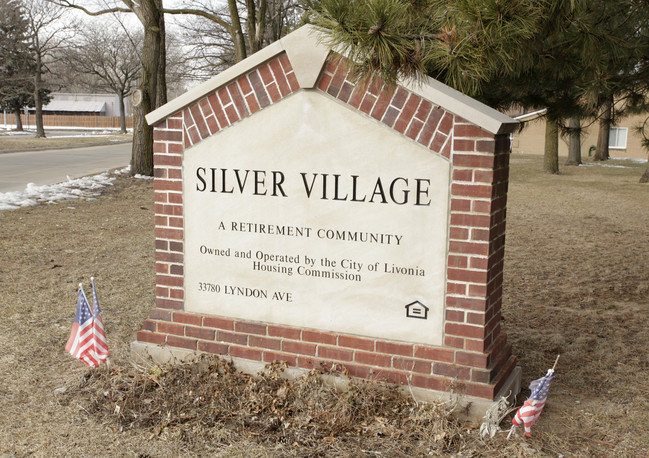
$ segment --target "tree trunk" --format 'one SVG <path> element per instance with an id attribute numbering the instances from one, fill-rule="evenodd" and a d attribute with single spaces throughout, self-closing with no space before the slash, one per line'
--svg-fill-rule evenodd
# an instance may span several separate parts
<path id="1" fill-rule="evenodd" d="M 36 66 L 34 80 L 34 91 L 35 113 L 35 119 L 36 129 L 35 138 L 45 138 L 45 133 L 43 123 L 43 114 L 42 110 L 43 106 L 42 95 L 42 65 L 39 55 L 37 55 L 36 62 Z"/>
<path id="2" fill-rule="evenodd" d="M 247 0 L 248 22 L 248 35 L 250 54 L 252 54 L 263 48 L 265 28 L 266 28 L 266 22 L 267 4 L 266 0 L 259 0 L 259 8 L 257 12 L 255 9 L 255 0 Z"/>
<path id="3" fill-rule="evenodd" d="M 559 139 L 558 130 L 558 123 L 557 121 L 546 118 L 545 144 L 544 157 L 544 171 L 553 174 L 559 174 L 558 155 L 558 143 Z"/>
<path id="4" fill-rule="evenodd" d="M 565 164 L 568 165 L 578 165 L 582 164 L 581 155 L 581 128 L 579 119 L 574 117 L 569 119 L 569 147 L 568 158 Z"/>
<path id="5" fill-rule="evenodd" d="M 648 166 L 641 178 L 639 182 L 642 183 L 649 183 L 649 166 Z"/>
<path id="6" fill-rule="evenodd" d="M 46 137 L 43 124 L 43 118 L 42 107 L 43 105 L 41 96 L 40 91 L 35 91 L 35 119 L 36 129 L 35 138 L 44 138 Z"/>
<path id="7" fill-rule="evenodd" d="M 612 108 L 613 102 L 611 97 L 608 96 L 602 107 L 602 112 L 599 123 L 599 128 L 597 144 L 597 149 L 593 158 L 594 161 L 604 161 L 609 159 L 609 143 L 610 129 L 612 114 Z"/>
<path id="8" fill-rule="evenodd" d="M 246 0 L 247 17 L 246 19 L 248 39 L 248 45 L 251 55 L 257 51 L 255 44 L 255 39 L 257 32 L 256 27 L 257 23 L 256 12 L 256 7 L 255 0 Z"/>
<path id="9" fill-rule="evenodd" d="M 157 0 L 157 5 L 159 17 L 158 22 L 159 26 L 158 41 L 158 62 L 156 88 L 156 96 L 154 109 L 156 109 L 167 103 L 166 65 L 166 29 L 163 9 L 162 0 Z"/>
<path id="10" fill-rule="evenodd" d="M 278 40 L 282 37 L 284 28 L 286 24 L 286 10 L 281 2 L 273 2 L 269 3 L 265 1 L 268 11 L 268 17 L 270 20 L 268 27 L 268 33 L 267 37 L 269 42 L 273 42 Z M 264 29 L 266 29 L 266 25 L 264 25 Z"/>
<path id="11" fill-rule="evenodd" d="M 21 109 L 19 108 L 15 110 L 16 126 L 15 131 L 20 131 L 20 132 L 24 131 L 21 116 Z"/>
<path id="12" fill-rule="evenodd" d="M 162 0 L 149 0 L 141 2 L 141 15 L 137 15 L 144 27 L 144 35 L 142 53 L 142 71 L 139 88 L 141 92 L 141 102 L 134 109 L 134 136 L 132 148 L 131 175 L 139 174 L 149 176 L 153 176 L 153 127 L 147 124 L 144 116 L 159 106 L 157 100 L 161 69 L 160 61 L 164 40 L 161 36 L 164 34 L 164 19 L 162 11 Z M 160 90 L 165 90 L 165 95 L 159 98 L 166 101 L 166 86 L 164 82 Z"/>
<path id="13" fill-rule="evenodd" d="M 119 105 L 120 127 L 120 133 L 125 134 L 126 134 L 126 127 L 125 112 L 124 95 L 123 91 L 118 94 L 119 100 Z"/>
<path id="14" fill-rule="evenodd" d="M 266 27 L 267 5 L 267 0 L 260 0 L 260 5 L 259 9 L 257 22 L 256 26 L 255 43 L 255 47 L 256 51 L 262 49 L 264 45 L 264 36 Z"/>
<path id="15" fill-rule="evenodd" d="M 135 107 L 133 115 L 134 132 L 138 132 L 138 135 L 134 135 L 132 147 L 131 172 L 132 175 L 138 175 L 153 176 L 153 129 L 146 123 L 144 110 L 144 99 L 141 104 Z"/>
<path id="16" fill-rule="evenodd" d="M 246 47 L 244 39 L 236 0 L 228 0 L 229 13 L 231 18 L 232 28 L 230 32 L 235 46 L 235 55 L 238 63 L 247 57 Z"/>

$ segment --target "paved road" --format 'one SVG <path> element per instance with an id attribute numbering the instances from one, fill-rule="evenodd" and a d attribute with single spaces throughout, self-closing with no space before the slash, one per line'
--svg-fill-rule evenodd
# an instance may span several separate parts
<path id="1" fill-rule="evenodd" d="M 57 183 L 67 181 L 67 176 L 74 178 L 103 172 L 113 168 L 126 166 L 130 163 L 131 151 L 131 143 L 119 143 L 108 145 L 76 148 L 21 152 L 0 154 L 0 192 L 23 191 L 28 183 L 34 183 L 40 185 Z"/>

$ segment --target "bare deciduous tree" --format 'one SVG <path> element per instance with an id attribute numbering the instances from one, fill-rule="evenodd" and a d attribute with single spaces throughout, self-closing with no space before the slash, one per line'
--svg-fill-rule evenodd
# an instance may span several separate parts
<path id="1" fill-rule="evenodd" d="M 138 91 L 139 96 L 139 103 L 134 106 L 134 132 L 131 163 L 131 173 L 153 176 L 153 127 L 147 125 L 144 116 L 148 113 L 161 106 L 167 102 L 165 26 L 162 0 L 116 0 L 106 8 L 93 10 L 91 5 L 80 0 L 47 0 L 53 4 L 78 9 L 91 16 L 98 16 L 114 13 L 133 13 L 142 25 L 143 31 L 143 42 L 141 56 L 141 74 Z"/>
<path id="2" fill-rule="evenodd" d="M 164 104 L 167 100 L 166 71 L 165 28 L 164 14 L 187 15 L 207 19 L 213 28 L 217 25 L 224 33 L 217 34 L 225 41 L 218 41 L 221 50 L 227 50 L 227 42 L 231 42 L 234 55 L 233 62 L 238 62 L 276 38 L 284 32 L 284 23 L 297 5 L 296 1 L 276 0 L 246 0 L 245 4 L 236 0 L 227 0 L 227 9 L 220 9 L 216 6 L 217 2 L 202 0 L 189 3 L 187 7 L 164 8 L 161 0 L 103 0 L 102 5 L 107 7 L 93 10 L 91 5 L 98 6 L 90 0 L 47 0 L 54 4 L 80 10 L 90 15 L 96 16 L 111 13 L 134 13 L 143 27 L 143 42 L 141 62 L 142 68 L 139 88 L 140 102 L 134 108 L 134 136 L 131 165 L 131 174 L 153 175 L 153 128 L 145 123 L 144 115 Z M 269 30 L 267 24 L 274 24 Z M 222 63 L 231 61 L 228 57 Z M 242 22 L 246 24 L 245 30 Z"/>
<path id="3" fill-rule="evenodd" d="M 177 22 L 183 31 L 183 40 L 189 51 L 186 57 L 186 63 L 192 70 L 192 76 L 197 79 L 204 79 L 228 67 L 277 40 L 297 26 L 304 9 L 297 0 L 253 0 L 221 2 L 213 0 L 202 0 L 194 2 L 187 2 L 174 9 L 165 8 L 165 12 L 176 15 L 186 15 L 191 17 Z"/>
<path id="4" fill-rule="evenodd" d="M 69 63 L 75 70 L 92 78 L 94 86 L 115 93 L 119 99 L 120 126 L 122 133 L 126 133 L 125 104 L 125 98 L 131 95 L 139 77 L 141 67 L 140 60 L 140 52 L 142 40 L 141 34 L 129 34 L 124 30 L 95 26 L 87 26 L 81 33 L 81 38 L 77 45 L 68 52 L 66 57 Z"/>
<path id="5" fill-rule="evenodd" d="M 53 5 L 46 0 L 22 0 L 28 25 L 28 31 L 30 38 L 30 46 L 34 56 L 33 85 L 36 127 L 36 137 L 45 137 L 42 115 L 42 110 L 44 102 L 43 97 L 48 89 L 44 75 L 50 72 L 50 65 L 60 59 L 62 55 L 62 51 L 68 43 L 70 39 L 74 37 L 76 29 L 76 23 L 71 19 L 64 18 L 66 13 L 65 9 L 59 6 Z"/>

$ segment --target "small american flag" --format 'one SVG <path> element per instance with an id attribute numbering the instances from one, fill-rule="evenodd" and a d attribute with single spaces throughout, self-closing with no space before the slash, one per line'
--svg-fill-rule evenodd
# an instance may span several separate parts
<path id="1" fill-rule="evenodd" d="M 545 405 L 551 381 L 554 376 L 554 369 L 549 369 L 547 375 L 531 382 L 529 387 L 532 393 L 529 398 L 519 409 L 512 420 L 513 425 L 516 426 L 523 424 L 525 431 L 525 435 L 531 437 L 531 427 L 539 417 Z"/>
<path id="2" fill-rule="evenodd" d="M 74 357 L 83 361 L 89 366 L 93 367 L 99 365 L 95 353 L 93 325 L 94 319 L 84 291 L 82 285 L 79 284 L 77 307 L 73 325 L 69 338 L 66 344 L 65 349 Z"/>
<path id="3" fill-rule="evenodd" d="M 91 277 L 92 288 L 93 292 L 93 335 L 95 356 L 100 363 L 105 361 L 110 354 L 107 343 L 103 323 L 94 281 L 94 277 Z"/>

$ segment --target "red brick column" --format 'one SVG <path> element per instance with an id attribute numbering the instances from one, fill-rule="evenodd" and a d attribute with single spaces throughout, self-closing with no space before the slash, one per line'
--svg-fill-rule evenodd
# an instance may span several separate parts
<path id="1" fill-rule="evenodd" d="M 451 196 L 451 210 L 447 278 L 446 317 L 444 344 L 455 349 L 455 361 L 457 365 L 471 366 L 471 381 L 493 385 L 485 388 L 477 386 L 469 390 L 470 394 L 485 397 L 494 396 L 496 391 L 515 367 L 515 361 L 506 342 L 506 336 L 500 329 L 505 231 L 505 218 L 509 165 L 509 135 L 496 136 L 456 116 L 453 131 L 453 140 Z"/>
<path id="2" fill-rule="evenodd" d="M 182 158 L 184 150 L 183 143 L 183 121 L 181 116 L 177 115 L 171 117 L 154 127 L 154 181 L 156 253 L 156 303 L 158 307 L 173 309 L 182 309 L 184 304 L 183 275 L 184 258 L 183 241 L 184 222 L 183 217 L 183 201 Z"/>

